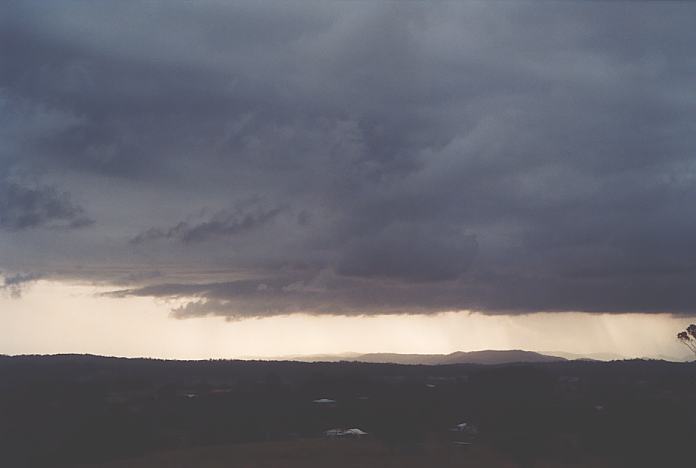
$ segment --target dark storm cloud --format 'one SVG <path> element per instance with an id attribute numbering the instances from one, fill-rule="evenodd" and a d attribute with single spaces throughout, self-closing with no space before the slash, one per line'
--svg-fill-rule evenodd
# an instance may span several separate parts
<path id="1" fill-rule="evenodd" d="M 25 186 L 12 182 L 0 182 L 0 229 L 11 230 L 15 231 L 41 227 L 54 227 L 77 228 L 89 225 L 94 222 L 86 214 L 83 208 L 73 202 L 69 194 L 65 192 L 60 192 L 53 187 L 45 186 L 37 186 L 33 187 Z"/>
<path id="2" fill-rule="evenodd" d="M 9 228 L 0 239 L 0 265 L 26 272 L 25 264 L 46 264 L 45 272 L 121 285 L 115 296 L 139 295 L 184 300 L 174 315 L 264 316 L 305 311 L 320 314 L 425 313 L 462 309 L 508 314 L 550 311 L 694 313 L 696 270 L 696 95 L 693 84 L 696 67 L 696 6 L 688 3 L 612 2 L 321 3 L 299 2 L 221 4 L 214 2 L 93 5 L 87 2 L 21 3 L 0 6 L 0 176 L 43 181 L 39 187 L 63 187 L 84 203 L 84 210 L 57 191 L 34 188 L 35 205 L 36 222 L 10 214 L 10 225 L 72 226 L 88 212 L 100 221 L 92 229 L 14 236 Z"/>
<path id="3" fill-rule="evenodd" d="M 216 283 L 191 284 L 165 283 L 134 289 L 117 290 L 106 294 L 112 297 L 143 296 L 183 299 L 185 303 L 173 309 L 174 315 L 181 318 L 203 315 L 218 315 L 232 318 L 261 317 L 295 313 L 357 315 L 376 314 L 422 314 L 437 309 L 456 307 L 463 297 L 462 291 L 458 292 L 451 282 L 430 284 L 420 282 L 406 285 L 399 282 L 339 276 L 328 269 L 313 275 L 290 275 L 280 278 L 272 277 Z M 431 297 L 434 291 L 438 292 L 438 298 Z"/>
<path id="4" fill-rule="evenodd" d="M 455 279 L 465 273 L 474 257 L 476 246 L 475 239 L 462 233 L 445 233 L 433 228 L 427 230 L 419 226 L 405 226 L 391 225 L 379 233 L 365 238 L 359 238 L 347 245 L 336 267 L 336 271 L 341 275 L 371 278 L 391 278 L 409 281 L 438 281 Z"/>

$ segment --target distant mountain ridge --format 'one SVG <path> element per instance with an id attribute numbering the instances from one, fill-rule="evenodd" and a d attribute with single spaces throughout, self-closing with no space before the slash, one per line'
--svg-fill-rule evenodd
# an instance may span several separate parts
<path id="1" fill-rule="evenodd" d="M 337 355 L 294 356 L 284 358 L 291 360 L 313 362 L 351 361 L 371 363 L 383 363 L 429 365 L 462 364 L 480 364 L 489 365 L 513 363 L 543 363 L 568 361 L 562 357 L 547 355 L 531 351 L 517 350 L 485 350 L 481 351 L 464 352 L 460 351 L 447 354 L 410 354 L 388 353 L 372 353 L 362 354 L 352 353 Z"/>

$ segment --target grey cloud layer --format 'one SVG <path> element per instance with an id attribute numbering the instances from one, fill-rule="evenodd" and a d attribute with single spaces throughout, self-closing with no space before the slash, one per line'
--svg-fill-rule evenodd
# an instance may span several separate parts
<path id="1" fill-rule="evenodd" d="M 130 277 L 130 286 L 114 294 L 190 298 L 190 303 L 175 310 L 176 316 L 217 315 L 239 317 L 299 312 L 334 314 L 425 313 L 461 309 L 510 314 L 539 311 L 648 312 L 694 313 L 696 271 L 696 93 L 692 82 L 696 72 L 696 6 L 687 3 L 587 2 L 469 2 L 460 4 L 344 3 L 236 3 L 92 4 L 84 2 L 20 3 L 0 6 L 0 177 L 32 177 L 58 189 L 34 209 L 5 194 L 0 207 L 14 230 L 21 224 L 19 213 L 41 212 L 28 238 L 0 232 L 0 245 L 20 254 L 0 254 L 0 265 L 26 271 L 45 261 L 44 270 L 119 284 Z M 88 230 L 44 234 L 42 229 L 58 222 L 71 226 L 88 212 L 96 223 Z"/>

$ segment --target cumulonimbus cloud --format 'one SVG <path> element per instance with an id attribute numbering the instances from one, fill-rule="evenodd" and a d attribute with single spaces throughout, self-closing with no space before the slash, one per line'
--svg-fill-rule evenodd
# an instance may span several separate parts
<path id="1" fill-rule="evenodd" d="M 218 2 L 95 5 L 60 2 L 7 2 L 0 7 L 0 175 L 34 177 L 47 185 L 32 187 L 5 186 L 0 218 L 0 265 L 49 274 L 48 258 L 61 265 L 81 265 L 65 275 L 113 284 L 118 294 L 190 299 L 175 316 L 218 315 L 241 317 L 303 311 L 316 314 L 435 313 L 445 310 L 475 310 L 490 314 L 547 311 L 694 313 L 696 270 L 696 194 L 694 78 L 696 70 L 695 4 L 633 3 L 630 15 L 622 2 L 502 2 L 415 4 L 370 2 L 365 4 Z M 51 226 L 80 227 L 90 220 L 72 198 L 46 186 L 61 187 L 79 196 L 99 222 L 90 229 L 32 229 Z M 237 209 L 239 202 L 263 193 L 264 203 Z"/>

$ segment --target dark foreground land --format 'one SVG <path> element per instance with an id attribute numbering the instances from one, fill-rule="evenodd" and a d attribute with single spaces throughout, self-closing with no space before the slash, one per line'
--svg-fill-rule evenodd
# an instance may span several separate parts
<path id="1" fill-rule="evenodd" d="M 195 362 L 105 358 L 90 356 L 0 357 L 0 464 L 1 468 L 92 466 L 119 468 L 308 467 L 589 467 L 665 467 L 696 466 L 696 365 L 649 361 L 538 363 L 534 364 L 417 366 L 383 364 L 226 361 Z M 335 428 L 359 428 L 369 434 L 358 438 L 349 437 L 325 438 L 324 431 Z M 463 422 L 468 423 L 464 431 L 451 430 Z M 323 398 L 336 403 L 313 403 Z"/>
<path id="2" fill-rule="evenodd" d="M 517 468 L 518 464 L 485 446 L 473 446 L 464 449 L 435 443 L 425 444 L 416 452 L 396 452 L 379 442 L 363 440 L 337 440 L 316 439 L 288 442 L 270 442 L 219 446 L 162 452 L 137 458 L 96 465 L 89 468 L 227 468 L 232 467 L 255 468 L 325 468 L 443 468 L 466 467 L 489 468 Z M 607 468 L 611 466 L 599 460 L 587 460 L 580 463 L 546 460 L 533 465 L 539 468 Z"/>

